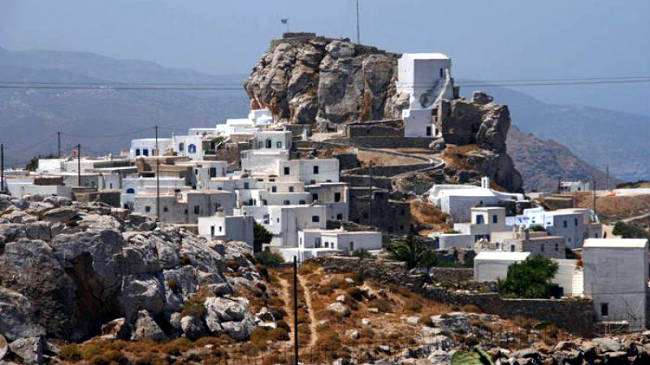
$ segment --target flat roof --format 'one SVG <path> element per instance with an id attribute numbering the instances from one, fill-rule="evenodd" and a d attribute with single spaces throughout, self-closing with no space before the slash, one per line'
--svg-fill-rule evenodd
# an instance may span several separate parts
<path id="1" fill-rule="evenodd" d="M 615 238 L 601 239 L 593 238 L 589 238 L 584 241 L 583 248 L 642 248 L 647 247 L 648 243 L 648 239 L 635 239 Z"/>
<path id="2" fill-rule="evenodd" d="M 492 260 L 515 261 L 521 261 L 525 260 L 530 254 L 530 252 L 519 252 L 497 251 L 483 251 L 476 255 L 474 260 Z"/>
<path id="3" fill-rule="evenodd" d="M 403 53 L 401 58 L 412 59 L 436 59 L 449 60 L 450 58 L 446 55 L 442 53 Z"/>

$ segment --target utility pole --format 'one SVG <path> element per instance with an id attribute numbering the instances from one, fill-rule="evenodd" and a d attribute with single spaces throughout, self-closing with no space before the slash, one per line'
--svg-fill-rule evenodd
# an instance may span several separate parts
<path id="1" fill-rule="evenodd" d="M 606 165 L 606 189 L 604 190 L 609 191 L 610 188 L 609 183 L 609 165 Z"/>
<path id="2" fill-rule="evenodd" d="M 156 124 L 155 129 L 155 141 L 156 149 L 155 147 L 156 169 L 156 216 L 158 221 L 160 221 L 160 191 L 159 168 L 159 156 L 158 133 L 158 127 Z"/>
<path id="3" fill-rule="evenodd" d="M 357 44 L 360 44 L 360 34 L 359 15 L 359 0 L 356 0 L 356 24 L 357 40 Z"/>
<path id="4" fill-rule="evenodd" d="M 298 329 L 298 299 L 297 284 L 298 286 L 297 277 L 297 258 L 294 254 L 293 259 L 293 301 L 294 317 L 293 315 L 294 323 L 294 364 L 297 365 L 299 364 L 299 352 Z"/>
<path id="5" fill-rule="evenodd" d="M 5 191 L 5 186 L 4 165 L 4 144 L 0 144 L 0 193 L 6 192 Z"/>
<path id="6" fill-rule="evenodd" d="M 77 186 L 80 187 L 81 185 L 81 166 L 80 162 L 81 150 L 81 144 L 78 144 L 77 147 L 77 179 L 78 177 L 77 184 L 78 182 Z"/>
<path id="7" fill-rule="evenodd" d="M 371 226 L 373 225 L 372 214 L 373 191 L 373 164 L 372 159 L 369 163 L 369 192 L 368 209 L 368 213 L 369 225 Z"/>
<path id="8" fill-rule="evenodd" d="M 57 133 L 57 149 L 58 153 L 57 154 L 58 158 L 61 158 L 61 133 L 59 130 Z"/>
<path id="9" fill-rule="evenodd" d="M 593 182 L 593 210 L 595 214 L 596 212 L 596 204 L 597 196 L 596 181 L 594 177 Z"/>

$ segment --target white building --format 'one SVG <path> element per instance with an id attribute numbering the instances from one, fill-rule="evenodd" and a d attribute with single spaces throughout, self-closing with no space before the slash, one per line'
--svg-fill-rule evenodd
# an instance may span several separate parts
<path id="1" fill-rule="evenodd" d="M 298 247 L 298 232 L 305 229 L 314 228 L 324 229 L 326 226 L 326 210 L 325 206 L 317 205 L 302 205 L 272 206 L 243 206 L 235 213 L 247 216 L 252 216 L 258 223 L 263 225 L 269 232 L 273 234 L 273 238 L 270 245 L 276 247 Z"/>
<path id="2" fill-rule="evenodd" d="M 254 134 L 253 147 L 254 149 L 277 150 L 287 150 L 291 148 L 292 138 L 292 133 L 289 131 L 259 131 Z"/>
<path id="3" fill-rule="evenodd" d="M 581 247 L 585 239 L 590 238 L 602 238 L 602 227 L 597 216 L 592 210 L 583 208 L 574 208 L 562 209 L 551 211 L 546 211 L 541 207 L 524 209 L 522 215 L 507 218 L 508 225 L 513 226 L 522 226 L 528 228 L 535 226 L 539 226 L 544 228 L 551 235 L 565 237 L 565 242 L 567 247 L 573 249 Z"/>
<path id="4" fill-rule="evenodd" d="M 153 177 L 126 177 L 122 182 L 121 207 L 133 209 L 136 194 L 141 193 L 156 193 L 157 178 Z M 186 185 L 186 179 L 179 177 L 160 177 L 158 181 L 159 183 L 161 193 L 170 193 L 175 194 L 183 190 L 191 188 Z"/>
<path id="5" fill-rule="evenodd" d="M 584 287 L 585 294 L 591 297 L 593 301 L 598 320 L 603 321 L 627 321 L 633 331 L 646 328 L 646 313 L 649 273 L 648 239 L 587 239 L 583 245 Z"/>
<path id="6" fill-rule="evenodd" d="M 573 193 L 590 191 L 590 183 L 586 181 L 561 181 L 559 189 L 560 193 Z"/>
<path id="7" fill-rule="evenodd" d="M 310 159 L 288 160 L 277 160 L 277 176 L 282 179 L 300 181 L 307 185 L 311 185 L 319 183 L 332 182 L 339 182 L 339 159 Z"/>
<path id="8" fill-rule="evenodd" d="M 135 139 L 131 140 L 131 145 L 129 155 L 129 159 L 134 159 L 141 156 L 152 156 L 156 155 L 156 138 L 144 138 L 142 139 Z M 159 155 L 163 155 L 167 150 L 172 150 L 173 142 L 171 138 L 158 138 L 157 143 L 160 151 Z"/>
<path id="9" fill-rule="evenodd" d="M 282 149 L 254 149 L 252 150 L 247 150 L 241 151 L 240 156 L 241 166 L 242 170 L 257 174 L 277 175 L 278 163 L 290 160 L 289 159 L 289 151 Z M 301 160 L 293 160 L 297 162 Z"/>
<path id="10" fill-rule="evenodd" d="M 238 119 L 227 119 L 225 124 L 220 124 L 216 125 L 217 132 L 225 136 L 229 136 L 235 134 L 250 134 L 254 133 L 258 130 L 255 125 L 255 122 L 247 118 L 240 118 Z"/>
<path id="11" fill-rule="evenodd" d="M 440 53 L 405 53 L 398 59 L 398 74 L 397 91 L 409 93 L 409 107 L 402 110 L 406 137 L 432 137 L 439 134 L 435 127 L 436 105 L 442 99 L 453 99 L 453 81 L 451 77 L 451 61 L 449 57 Z"/>
<path id="12" fill-rule="evenodd" d="M 298 234 L 299 243 L 297 247 L 284 247 L 275 250 L 281 254 L 286 261 L 292 260 L 293 256 L 296 256 L 298 261 L 301 262 L 310 258 L 339 253 L 350 253 L 360 250 L 376 251 L 382 249 L 382 237 L 381 232 L 371 231 L 360 231 L 350 232 L 341 230 L 313 229 L 303 229 Z"/>
<path id="13" fill-rule="evenodd" d="M 218 214 L 213 216 L 203 217 L 198 217 L 198 234 L 212 240 L 235 241 L 240 241 L 248 243 L 253 248 L 254 240 L 254 233 L 253 229 L 254 221 L 253 217 L 241 216 L 226 216 L 222 214 Z"/>
<path id="14" fill-rule="evenodd" d="M 481 186 L 467 185 L 435 185 L 430 189 L 428 193 L 430 201 L 444 212 L 452 216 L 455 222 L 469 222 L 471 219 L 471 208 L 479 206 L 494 206 L 506 201 L 524 201 L 523 194 L 504 193 L 489 188 L 489 178 L 483 177 L 481 181 Z"/>
<path id="15" fill-rule="evenodd" d="M 347 183 L 340 182 L 326 183 L 328 182 L 311 185 L 307 185 L 305 188 L 311 195 L 311 200 L 317 204 L 326 206 L 326 211 L 327 219 L 340 221 L 343 220 L 347 221 L 349 217 L 349 189 Z"/>
<path id="16" fill-rule="evenodd" d="M 513 252 L 491 251 L 483 251 L 474 257 L 474 276 L 475 280 L 480 282 L 489 281 L 496 281 L 499 279 L 505 279 L 507 276 L 507 272 L 508 268 L 511 264 L 520 262 L 526 260 L 531 254 L 527 252 Z"/>

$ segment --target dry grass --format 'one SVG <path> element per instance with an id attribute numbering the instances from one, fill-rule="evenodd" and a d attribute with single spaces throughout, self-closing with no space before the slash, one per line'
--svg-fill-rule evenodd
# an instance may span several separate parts
<path id="1" fill-rule="evenodd" d="M 596 200 L 596 210 L 601 221 L 609 221 L 613 222 L 620 219 L 641 215 L 650 211 L 650 195 L 637 195 L 635 196 L 599 196 Z M 579 193 L 575 195 L 575 201 L 576 207 L 585 208 L 593 208 L 593 197 L 592 193 Z"/>
<path id="2" fill-rule="evenodd" d="M 421 225 L 446 225 L 447 220 L 449 217 L 449 215 L 441 211 L 441 209 L 437 207 L 433 204 L 427 201 L 420 199 L 414 199 L 410 201 L 410 210 L 412 219 L 416 222 Z"/>
<path id="3" fill-rule="evenodd" d="M 478 145 L 474 144 L 469 145 L 458 146 L 454 145 L 447 145 L 445 149 L 442 153 L 441 157 L 445 162 L 447 166 L 455 167 L 463 169 L 471 169 L 467 162 L 467 158 L 466 154 L 479 149 Z"/>

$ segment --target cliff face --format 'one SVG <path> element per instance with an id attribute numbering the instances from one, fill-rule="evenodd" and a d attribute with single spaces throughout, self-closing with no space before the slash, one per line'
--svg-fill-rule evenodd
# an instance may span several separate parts
<path id="1" fill-rule="evenodd" d="M 386 101 L 395 93 L 394 85 L 398 54 L 389 53 L 376 48 L 355 44 L 346 39 L 341 40 L 318 37 L 309 33 L 293 33 L 273 42 L 269 50 L 262 56 L 243 86 L 251 99 L 251 108 L 269 108 L 277 119 L 286 119 L 292 123 L 304 123 L 311 124 L 314 120 L 324 127 L 331 123 L 342 123 L 347 121 L 383 119 Z"/>
<path id="2" fill-rule="evenodd" d="M 343 122 L 401 118 L 401 110 L 408 106 L 409 94 L 396 92 L 398 54 L 385 52 L 376 48 L 355 44 L 346 39 L 340 40 L 318 37 L 311 33 L 292 33 L 273 41 L 269 50 L 261 58 L 244 84 L 251 102 L 251 108 L 269 108 L 277 119 L 287 119 L 290 123 L 313 124 L 319 131 Z M 441 153 L 447 144 L 458 146 L 477 145 L 471 152 L 458 157 L 463 160 L 461 165 L 451 165 L 445 170 L 446 182 L 475 183 L 483 176 L 488 176 L 498 185 L 509 191 L 521 191 L 523 183 L 520 175 L 506 151 L 506 137 L 511 122 L 507 106 L 491 103 L 492 98 L 484 93 L 477 93 L 472 100 L 458 99 L 443 102 L 439 111 L 438 128 L 443 132 L 443 138 L 433 143 L 431 147 Z"/>

